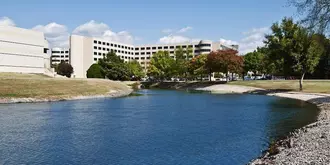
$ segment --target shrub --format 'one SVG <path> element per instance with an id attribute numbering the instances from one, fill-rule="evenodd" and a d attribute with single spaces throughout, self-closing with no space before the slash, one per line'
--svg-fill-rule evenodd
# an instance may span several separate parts
<path id="1" fill-rule="evenodd" d="M 60 75 L 65 76 L 69 78 L 70 78 L 72 73 L 73 73 L 73 67 L 69 64 L 63 61 L 57 66 L 57 73 Z"/>
<path id="2" fill-rule="evenodd" d="M 87 78 L 103 78 L 105 77 L 102 71 L 102 67 L 98 64 L 95 64 L 91 65 L 89 69 L 87 71 Z"/>

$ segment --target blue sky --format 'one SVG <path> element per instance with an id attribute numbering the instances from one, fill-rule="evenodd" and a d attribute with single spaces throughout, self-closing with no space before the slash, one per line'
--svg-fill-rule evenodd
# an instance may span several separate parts
<path id="1" fill-rule="evenodd" d="M 54 46 L 67 46 L 67 41 L 65 44 L 65 38 L 72 33 L 91 36 L 102 37 L 129 43 L 140 44 L 183 42 L 188 40 L 203 39 L 207 39 L 215 41 L 221 41 L 228 44 L 233 43 L 242 44 L 244 52 L 252 50 L 256 45 L 261 44 L 261 37 L 263 33 L 267 32 L 272 23 L 280 20 L 285 16 L 294 16 L 295 10 L 287 5 L 287 0 L 191 0 L 169 0 L 165 1 L 149 0 L 97 0 L 93 1 L 87 0 L 58 0 L 54 1 L 38 0 L 2 0 L 0 7 L 0 21 L 4 24 L 9 24 L 24 28 L 33 28 L 37 30 L 45 32 L 46 36 Z"/>

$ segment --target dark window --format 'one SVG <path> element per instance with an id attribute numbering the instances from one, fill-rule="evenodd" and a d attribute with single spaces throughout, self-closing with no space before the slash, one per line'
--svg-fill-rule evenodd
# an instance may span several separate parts
<path id="1" fill-rule="evenodd" d="M 204 47 L 210 47 L 212 45 L 210 44 L 200 44 L 201 48 L 202 47 L 206 46 Z"/>
<path id="2" fill-rule="evenodd" d="M 181 47 L 182 46 L 176 46 L 177 49 Z"/>
<path id="3" fill-rule="evenodd" d="M 148 55 L 150 55 L 150 52 L 145 53 Z"/>
<path id="4" fill-rule="evenodd" d="M 148 50 L 150 50 L 150 47 L 145 48 Z"/>
<path id="5" fill-rule="evenodd" d="M 104 51 L 107 49 L 103 48 Z"/>
<path id="6" fill-rule="evenodd" d="M 98 55 L 101 55 L 103 53 L 98 53 Z"/>
<path id="7" fill-rule="evenodd" d="M 144 60 L 145 58 L 146 57 L 141 57 L 141 60 Z"/>
<path id="8" fill-rule="evenodd" d="M 97 55 L 97 52 L 94 52 L 94 55 Z"/>
<path id="9" fill-rule="evenodd" d="M 61 51 L 62 55 L 64 52 L 65 51 Z"/>
<path id="10" fill-rule="evenodd" d="M 168 46 L 165 46 L 164 49 L 168 49 Z"/>
<path id="11" fill-rule="evenodd" d="M 212 50 L 208 49 L 201 49 L 200 52 L 210 52 Z"/>
<path id="12" fill-rule="evenodd" d="M 98 41 L 94 40 L 94 43 L 97 44 L 97 42 Z"/>
<path id="13" fill-rule="evenodd" d="M 101 47 L 97 48 L 100 50 L 101 50 Z"/>
<path id="14" fill-rule="evenodd" d="M 125 59 L 127 59 L 127 56 L 125 56 Z"/>
<path id="15" fill-rule="evenodd" d="M 116 43 L 115 45 L 114 43 L 114 47 L 117 47 Z"/>
<path id="16" fill-rule="evenodd" d="M 174 46 L 170 46 L 170 49 L 174 49 Z"/>
<path id="17" fill-rule="evenodd" d="M 139 55 L 138 51 L 137 53 L 136 51 L 135 55 Z"/>
<path id="18" fill-rule="evenodd" d="M 141 55 L 145 55 L 145 52 L 142 52 Z"/>
<path id="19" fill-rule="evenodd" d="M 108 46 L 111 44 L 107 43 L 107 47 Z"/>
<path id="20" fill-rule="evenodd" d="M 144 64 L 144 62 L 141 62 L 141 64 Z"/>
<path id="21" fill-rule="evenodd" d="M 98 41 L 98 44 L 101 44 L 101 41 Z"/>
<path id="22" fill-rule="evenodd" d="M 150 56 L 148 56 L 147 59 L 150 59 Z"/>
<path id="23" fill-rule="evenodd" d="M 152 50 L 155 50 L 156 48 L 157 47 L 152 47 Z"/>
<path id="24" fill-rule="evenodd" d="M 156 52 L 152 52 L 152 54 L 156 54 Z"/>
<path id="25" fill-rule="evenodd" d="M 140 59 L 138 58 L 140 57 L 135 57 L 136 60 Z"/>
<path id="26" fill-rule="evenodd" d="M 70 56 L 67 55 L 64 57 L 68 58 Z"/>
<path id="27" fill-rule="evenodd" d="M 43 51 L 45 53 L 47 53 L 48 49 L 46 48 L 44 48 Z"/>
<path id="28" fill-rule="evenodd" d="M 141 50 L 145 50 L 144 46 L 143 48 L 142 46 Z"/>
<path id="29" fill-rule="evenodd" d="M 135 50 L 139 50 L 139 48 L 135 48 Z"/>
<path id="30" fill-rule="evenodd" d="M 112 46 L 113 46 L 112 42 L 111 45 Z"/>
<path id="31" fill-rule="evenodd" d="M 125 46 L 125 49 L 127 49 L 127 46 Z"/>
<path id="32" fill-rule="evenodd" d="M 52 51 L 52 53 L 61 53 L 58 51 Z"/>
<path id="33" fill-rule="evenodd" d="M 108 49 L 107 47 L 107 51 L 110 51 L 109 47 Z"/>
<path id="34" fill-rule="evenodd" d="M 127 51 L 125 51 L 125 54 L 127 54 Z"/>
<path id="35" fill-rule="evenodd" d="M 192 45 L 187 46 L 190 48 L 191 48 L 194 46 Z"/>
<path id="36" fill-rule="evenodd" d="M 94 61 L 97 61 L 97 58 L 94 58 Z"/>
<path id="37" fill-rule="evenodd" d="M 174 51 L 170 51 L 170 54 L 174 54 Z"/>
<path id="38" fill-rule="evenodd" d="M 68 60 L 65 60 L 65 62 L 68 62 Z"/>
<path id="39" fill-rule="evenodd" d="M 69 53 L 69 51 L 65 51 L 65 53 Z"/>
<path id="40" fill-rule="evenodd" d="M 124 46 L 121 47 L 124 49 Z"/>
<path id="41" fill-rule="evenodd" d="M 182 48 L 186 48 L 188 46 L 184 45 L 183 44 Z"/>
<path id="42" fill-rule="evenodd" d="M 103 56 L 105 56 L 105 53 L 103 53 Z"/>
<path id="43" fill-rule="evenodd" d="M 97 49 L 97 46 L 94 46 L 94 49 Z"/>
<path id="44" fill-rule="evenodd" d="M 104 45 L 107 43 L 103 42 L 103 46 Z"/>
<path id="45" fill-rule="evenodd" d="M 162 49 L 162 47 L 158 47 L 158 49 Z"/>
<path id="46" fill-rule="evenodd" d="M 117 53 L 117 50 L 114 51 Z"/>

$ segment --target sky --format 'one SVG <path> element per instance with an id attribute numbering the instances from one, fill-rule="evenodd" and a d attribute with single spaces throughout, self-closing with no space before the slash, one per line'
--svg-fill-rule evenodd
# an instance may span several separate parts
<path id="1" fill-rule="evenodd" d="M 265 33 L 269 33 L 271 24 L 279 21 L 285 16 L 297 18 L 296 10 L 288 5 L 288 0 L 168 0 L 164 1 L 154 0 L 60 0 L 53 1 L 45 0 L 1 0 L 0 11 L 0 25 L 11 26 L 15 26 L 44 32 L 46 38 L 50 43 L 51 47 L 69 47 L 68 37 L 72 34 L 97 37 L 135 45 L 161 43 L 173 43 L 188 42 L 203 39 L 222 42 L 224 44 L 240 44 L 240 54 L 252 51 L 258 46 L 262 46 Z"/>

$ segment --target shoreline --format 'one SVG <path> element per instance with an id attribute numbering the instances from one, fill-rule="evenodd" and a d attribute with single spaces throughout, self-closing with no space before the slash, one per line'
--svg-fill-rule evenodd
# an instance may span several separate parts
<path id="1" fill-rule="evenodd" d="M 57 97 L 51 98 L 46 98 L 42 99 L 38 98 L 0 98 L 0 104 L 8 104 L 27 103 L 33 103 L 52 102 L 66 101 L 81 100 L 89 99 L 106 98 L 115 98 L 122 97 L 130 95 L 133 91 L 133 89 L 129 89 L 125 90 L 110 90 L 107 94 L 101 95 L 86 95 L 76 96 L 66 97 L 60 98 L 62 97 L 56 98 Z"/>
<path id="2" fill-rule="evenodd" d="M 236 85 L 227 85 L 222 84 L 218 85 L 213 85 L 206 87 L 196 88 L 193 90 L 202 91 L 207 91 L 213 93 L 220 93 L 227 94 L 231 93 L 248 94 L 258 94 L 295 99 L 308 102 L 316 105 L 320 111 L 316 121 L 315 122 L 298 129 L 292 132 L 284 139 L 279 139 L 271 146 L 259 157 L 250 161 L 248 164 L 256 165 L 269 164 L 330 164 L 330 115 L 330 94 L 312 93 L 281 91 L 267 90 L 258 88 Z M 272 154 L 269 150 L 275 148 L 278 153 Z"/>

